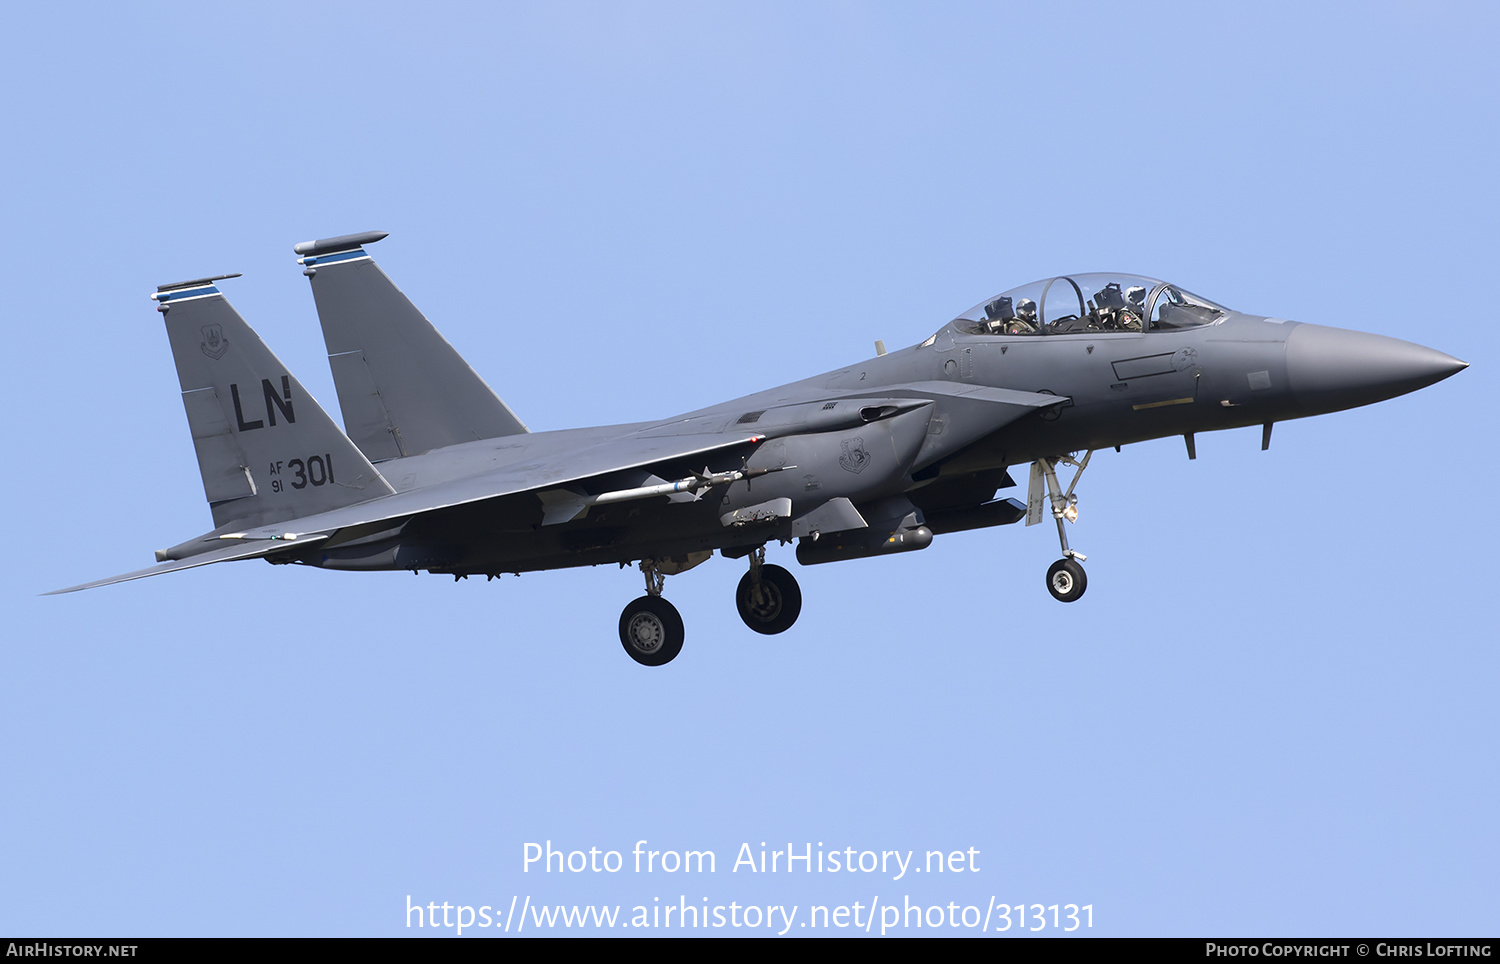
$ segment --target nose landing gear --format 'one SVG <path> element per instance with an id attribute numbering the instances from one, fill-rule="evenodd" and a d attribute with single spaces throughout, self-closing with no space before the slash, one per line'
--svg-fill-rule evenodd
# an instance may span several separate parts
<path id="1" fill-rule="evenodd" d="M 1080 462 L 1069 456 L 1041 459 L 1032 464 L 1028 507 L 1027 526 L 1041 522 L 1044 496 L 1050 503 L 1051 512 L 1056 522 L 1063 557 L 1049 567 L 1046 580 L 1048 590 L 1054 598 L 1062 602 L 1072 602 L 1082 597 L 1087 587 L 1086 573 L 1080 563 L 1086 560 L 1086 556 L 1069 548 L 1064 522 L 1075 522 L 1077 518 L 1077 500 L 1073 493 L 1094 452 L 1090 449 Z M 1062 490 L 1056 474 L 1057 464 L 1075 466 L 1077 471 L 1066 491 Z"/>

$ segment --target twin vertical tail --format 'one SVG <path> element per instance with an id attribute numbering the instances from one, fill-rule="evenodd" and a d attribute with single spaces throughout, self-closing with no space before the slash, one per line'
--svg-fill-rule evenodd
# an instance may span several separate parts
<path id="1" fill-rule="evenodd" d="M 369 232 L 297 244 L 294 249 L 310 280 L 348 436 L 372 462 L 408 456 L 460 443 L 525 433 L 527 428 L 366 253 L 363 246 L 386 238 L 386 232 Z"/>
<path id="2" fill-rule="evenodd" d="M 165 320 L 204 486 L 216 527 L 268 525 L 392 494 L 394 490 L 220 293 L 215 283 L 239 275 L 225 275 L 162 286 L 152 296 Z"/>

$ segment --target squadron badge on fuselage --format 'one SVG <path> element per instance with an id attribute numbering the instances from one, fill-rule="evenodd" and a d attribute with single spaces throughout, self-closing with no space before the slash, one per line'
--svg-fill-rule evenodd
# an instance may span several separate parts
<path id="1" fill-rule="evenodd" d="M 864 446 L 862 437 L 852 438 L 841 442 L 842 454 L 838 462 L 844 470 L 857 474 L 863 471 L 869 463 L 870 457 Z"/>

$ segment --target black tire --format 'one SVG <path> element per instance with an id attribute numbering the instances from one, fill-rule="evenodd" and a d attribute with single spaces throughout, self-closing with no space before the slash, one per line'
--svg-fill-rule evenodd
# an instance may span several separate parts
<path id="1" fill-rule="evenodd" d="M 747 572 L 741 579 L 736 592 L 736 601 L 739 614 L 747 626 L 758 633 L 771 635 L 783 632 L 792 626 L 800 614 L 802 599 L 799 585 L 792 574 L 783 567 L 767 564 L 760 567 L 761 592 L 757 598 L 751 574 Z"/>
<path id="2" fill-rule="evenodd" d="M 1062 602 L 1072 602 L 1082 597 L 1086 589 L 1087 579 L 1083 567 L 1071 557 L 1056 561 L 1049 569 L 1047 575 L 1047 588 L 1053 597 Z"/>
<path id="3" fill-rule="evenodd" d="M 620 619 L 619 628 L 620 639 L 627 654 L 641 665 L 655 666 L 666 664 L 676 657 L 681 650 L 685 636 L 684 624 L 676 608 L 665 599 L 647 595 L 636 599 L 626 606 Z"/>

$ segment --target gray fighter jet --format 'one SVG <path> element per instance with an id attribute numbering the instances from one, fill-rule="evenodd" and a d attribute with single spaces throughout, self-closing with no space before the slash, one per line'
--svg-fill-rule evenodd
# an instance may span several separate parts
<path id="1" fill-rule="evenodd" d="M 1074 602 L 1085 592 L 1084 555 L 1069 547 L 1065 524 L 1077 518 L 1075 489 L 1095 449 L 1182 435 L 1191 458 L 1197 432 L 1261 425 L 1266 448 L 1275 422 L 1370 404 L 1430 385 L 1467 366 L 1445 353 L 1387 337 L 1239 313 L 1167 282 L 1123 274 L 1066 275 L 1015 288 L 966 311 L 920 343 L 828 373 L 661 421 L 532 434 L 376 265 L 364 247 L 387 236 L 375 231 L 296 245 L 312 287 L 345 424 L 342 432 L 224 298 L 214 277 L 161 286 L 153 296 L 165 320 L 214 529 L 157 554 L 158 566 L 58 591 L 69 592 L 213 563 L 255 558 L 335 570 L 412 570 L 466 577 L 610 563 L 640 565 L 647 591 L 624 608 L 618 630 L 625 652 L 644 665 L 667 664 L 683 647 L 684 623 L 662 593 L 664 579 L 720 555 L 749 562 L 735 596 L 741 618 L 754 631 L 772 635 L 791 628 L 801 609 L 800 587 L 787 569 L 764 562 L 767 543 L 797 541 L 796 560 L 807 565 L 919 550 L 944 533 L 1053 518 L 1062 547 L 1044 582 L 1056 600 Z M 1027 502 L 996 497 L 1017 466 L 1030 466 Z M 1058 468 L 1074 470 L 1065 488 Z"/>

